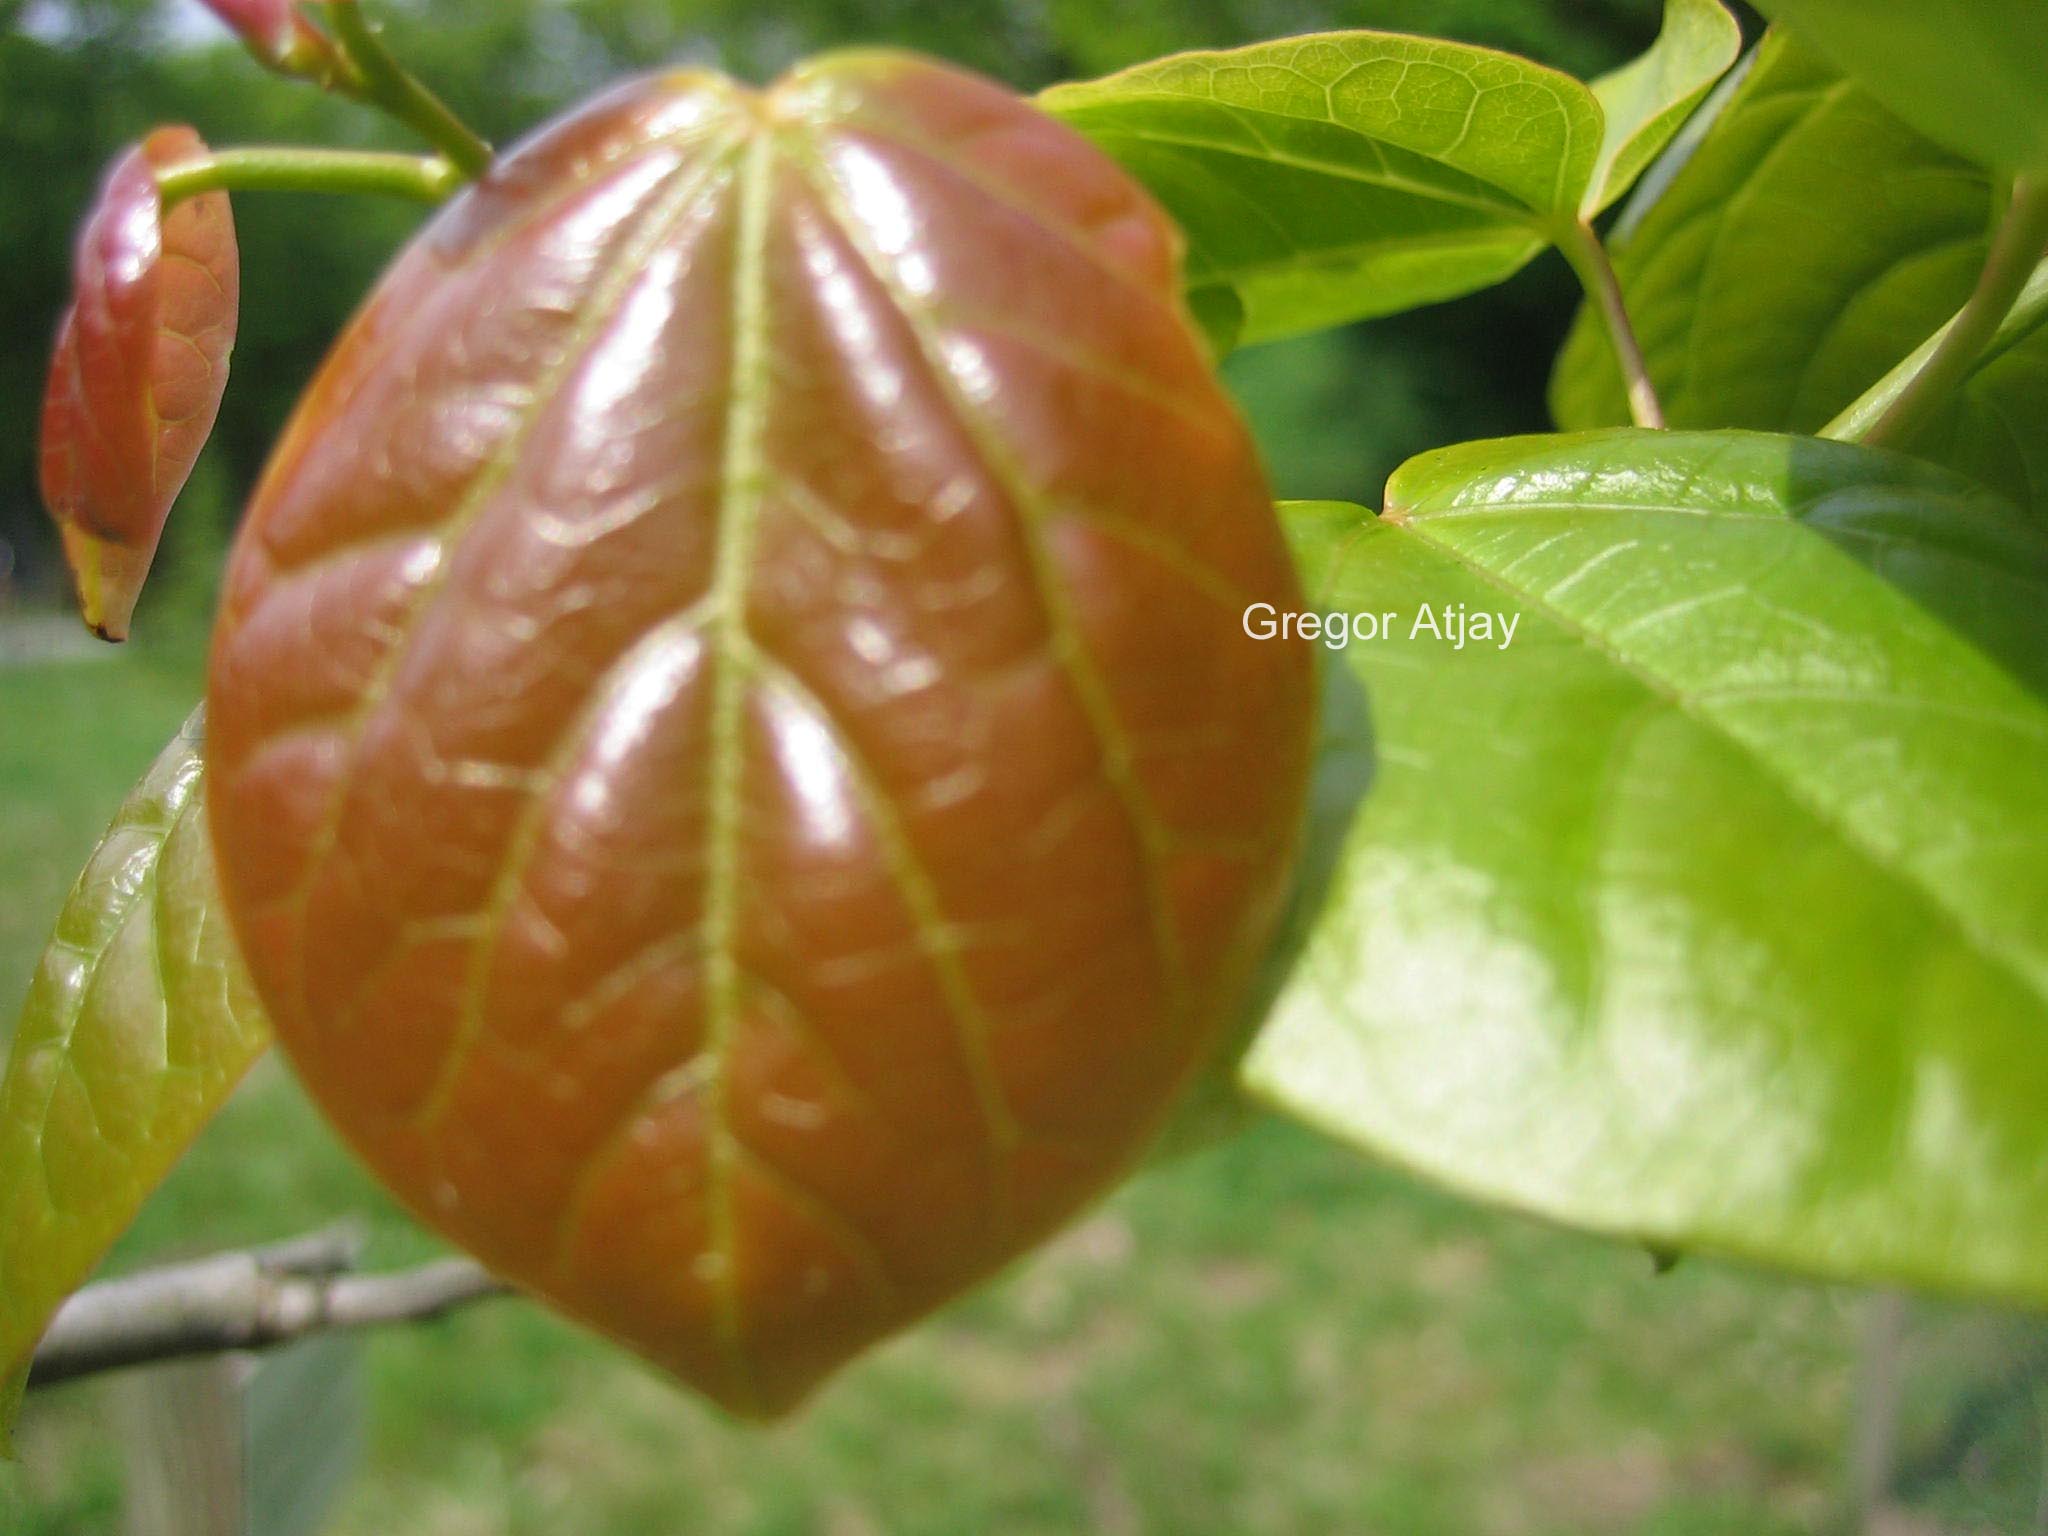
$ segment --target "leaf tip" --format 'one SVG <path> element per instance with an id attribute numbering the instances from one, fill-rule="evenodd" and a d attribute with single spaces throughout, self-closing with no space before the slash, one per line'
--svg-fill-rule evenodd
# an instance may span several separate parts
<path id="1" fill-rule="evenodd" d="M 154 546 L 141 554 L 95 536 L 67 523 L 61 529 L 63 548 L 72 573 L 75 601 L 82 620 L 95 636 L 110 643 L 123 643 L 129 638 L 134 610 L 154 555 Z"/>

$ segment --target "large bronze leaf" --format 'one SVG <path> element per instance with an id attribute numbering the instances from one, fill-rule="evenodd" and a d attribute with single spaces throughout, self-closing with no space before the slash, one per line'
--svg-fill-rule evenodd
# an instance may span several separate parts
<path id="1" fill-rule="evenodd" d="M 1294 604 L 1297 587 L 1252 448 L 1181 308 L 1178 237 L 1149 199 L 1085 141 L 994 86 L 905 56 L 861 53 L 806 67 L 763 95 L 697 71 L 633 83 L 540 136 L 449 209 L 401 261 L 320 375 L 269 471 L 235 553 L 210 685 L 216 842 L 237 932 L 284 1045 L 343 1132 L 415 1210 L 503 1272 L 744 1412 L 783 1407 L 846 1356 L 1001 1265 L 1110 1184 L 1140 1154 L 1241 997 L 1284 888 L 1310 750 L 1310 657 L 1243 633 L 1247 603 Z"/>

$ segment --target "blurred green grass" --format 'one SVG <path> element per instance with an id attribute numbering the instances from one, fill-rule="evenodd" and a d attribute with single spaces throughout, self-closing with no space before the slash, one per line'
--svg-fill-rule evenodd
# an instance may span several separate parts
<path id="1" fill-rule="evenodd" d="M 1227 1145 L 1153 1171 L 999 1282 L 859 1363 L 792 1424 L 766 1431 L 733 1425 L 619 1354 L 520 1302 L 369 1340 L 370 1454 L 333 1528 L 338 1536 L 639 1536 L 683 1530 L 736 1536 L 1385 1532 L 1408 1536 L 1790 1536 L 1831 1526 L 1854 1377 L 1859 1298 L 1692 1261 L 1659 1278 L 1645 1255 L 1462 1205 L 1291 1127 L 1268 1123 Z M 0 670 L 0 993 L 18 998 L 63 892 L 108 814 L 198 692 L 197 646 Z M 118 1249 L 113 1265 L 290 1235 L 343 1215 L 368 1216 L 377 1263 L 420 1258 L 436 1248 L 357 1171 L 274 1060 L 260 1067 Z M 1906 1465 L 1922 1512 L 1899 1535 L 2020 1530 L 2031 1504 L 2037 1447 L 2027 1401 L 1983 1396 L 2029 1331 L 1984 1314 L 1956 1313 L 1923 1330 Z M 123 1452 L 108 1428 L 108 1385 L 90 1382 L 33 1398 L 0 1511 L 25 1536 L 117 1531 Z"/>

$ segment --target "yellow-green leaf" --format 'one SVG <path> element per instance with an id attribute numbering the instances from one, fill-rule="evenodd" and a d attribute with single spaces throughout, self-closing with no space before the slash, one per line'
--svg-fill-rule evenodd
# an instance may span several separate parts
<path id="1" fill-rule="evenodd" d="M 218 905 L 201 782 L 201 723 L 196 713 L 126 800 L 65 904 L 16 1029 L 0 1095 L 0 1376 L 20 1372 L 57 1305 L 87 1276 L 268 1042 L 268 1035 Z"/>
<path id="2" fill-rule="evenodd" d="M 1591 84 L 1603 111 L 1604 127 L 1600 153 L 1584 201 L 1583 211 L 1590 216 L 1612 205 L 1667 145 L 1740 54 L 1741 29 L 1720 0 L 1667 0 L 1662 29 L 1654 45 L 1642 56 Z"/>
<path id="3" fill-rule="evenodd" d="M 1243 316 L 1237 339 L 1246 344 L 1462 295 L 1503 280 L 1545 247 L 1545 225 L 1575 218 L 1601 148 L 1601 110 L 1589 88 L 1568 75 L 1493 49 L 1361 30 L 1299 37 L 1227 51 L 1184 53 L 1090 82 L 1058 86 L 1041 95 L 1040 105 L 1096 140 L 1165 203 L 1189 236 L 1187 283 L 1200 309 L 1216 289 L 1234 296 Z"/>
<path id="4" fill-rule="evenodd" d="M 1664 146 L 1735 56 L 1740 34 L 1719 0 L 1668 0 L 1664 32 L 1646 56 L 1590 88 L 1573 77 L 1512 54 L 1443 40 L 1372 31 L 1331 32 L 1220 51 L 1182 53 L 1090 82 L 1055 86 L 1039 104 L 1096 140 L 1165 203 L 1187 233 L 1190 301 L 1214 340 L 1247 344 L 1454 298 L 1510 277 L 1582 214 L 1609 205 Z"/>
<path id="5" fill-rule="evenodd" d="M 1911 1283 L 2048 1303 L 2048 634 L 2048 539 L 2004 500 L 1911 458 L 1833 443 L 1758 434 L 1617 432 L 1467 445 L 1415 460 L 1392 481 L 1386 516 L 1319 504 L 1286 513 L 1319 609 L 1396 617 L 1394 637 L 1353 642 L 1341 653 L 1370 698 L 1378 769 L 1293 980 L 1247 1062 L 1248 1086 L 1280 1107 L 1473 1195 L 1668 1249 L 1719 1252 L 1823 1276 Z M 1513 617 L 1513 640 L 1487 635 L 1455 648 L 1449 609 Z M 1410 629 L 1425 605 L 1438 612 L 1444 639 Z"/>

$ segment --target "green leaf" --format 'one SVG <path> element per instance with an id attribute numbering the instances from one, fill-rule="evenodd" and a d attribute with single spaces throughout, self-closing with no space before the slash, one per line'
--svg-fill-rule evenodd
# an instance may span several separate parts
<path id="1" fill-rule="evenodd" d="M 1506 53 L 1376 31 L 1311 35 L 1229 51 L 1180 54 L 1091 82 L 1053 87 L 1039 104 L 1095 140 L 1152 190 L 1188 232 L 1188 284 L 1198 311 L 1214 313 L 1217 292 L 1233 295 L 1243 316 L 1237 339 L 1246 344 L 1456 297 L 1505 279 L 1545 247 L 1547 228 L 1575 219 L 1601 149 L 1601 110 L 1590 89 L 1569 76 Z"/>
<path id="2" fill-rule="evenodd" d="M 1616 256 L 1617 270 L 1668 419 L 1674 427 L 1731 427 L 1811 433 L 1823 426 L 1954 313 L 1971 291 L 1983 262 L 1999 199 L 1988 175 L 1916 133 L 1782 31 L 1765 40 L 1749 77 L 1684 169 Z M 2048 508 L 2048 330 L 2005 345 L 1913 442 L 1913 449 L 2021 500 Z M 1599 316 L 1587 307 L 1562 352 L 1552 384 L 1551 406 L 1560 425 L 1571 431 L 1628 421 L 1626 397 Z"/>
<path id="3" fill-rule="evenodd" d="M 1794 29 L 1922 133 L 1962 155 L 2011 171 L 2048 171 L 2048 22 L 2039 0 L 1758 0 L 1759 8 Z"/>
<path id="4" fill-rule="evenodd" d="M 196 713 L 128 797 L 70 895 L 31 987 L 0 1089 L 0 1376 L 20 1371 L 57 1306 L 89 1273 L 269 1041 L 267 1031 L 219 910 L 201 786 L 201 724 Z"/>
<path id="5" fill-rule="evenodd" d="M 1635 61 L 1593 82 L 1592 89 L 1604 112 L 1602 147 L 1582 207 L 1588 217 L 1612 205 L 1671 141 L 1694 110 L 1739 57 L 1742 39 L 1739 25 L 1719 0 L 1667 0 L 1662 29 L 1652 48 Z"/>
<path id="6" fill-rule="evenodd" d="M 1371 699 L 1379 774 L 1343 848 L 1341 870 L 1292 982 L 1246 1064 L 1247 1085 L 1279 1107 L 1474 1195 L 1665 1248 L 1730 1254 L 1820 1275 L 1904 1281 L 2042 1303 L 2048 1296 L 2048 719 L 2048 541 L 2003 500 L 1916 459 L 1775 435 L 1619 432 L 1469 445 L 1415 460 L 1394 478 L 1386 517 L 1321 504 L 1286 513 L 1310 589 L 1325 611 L 1395 614 L 1397 636 L 1344 650 Z M 1422 604 L 1515 614 L 1512 643 L 1440 644 L 1407 629 Z"/>

